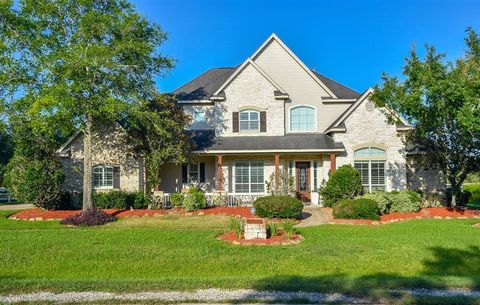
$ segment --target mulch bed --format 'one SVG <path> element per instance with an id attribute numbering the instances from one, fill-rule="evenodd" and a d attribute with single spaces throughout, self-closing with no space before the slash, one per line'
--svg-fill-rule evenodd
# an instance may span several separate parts
<path id="1" fill-rule="evenodd" d="M 276 236 L 272 236 L 266 239 L 255 239 L 249 240 L 241 239 L 237 239 L 235 232 L 228 232 L 219 236 L 218 239 L 237 245 L 286 245 L 297 244 L 303 240 L 302 236 L 298 234 L 294 235 L 290 240 L 284 235 L 280 231 L 280 234 Z"/>
<path id="2" fill-rule="evenodd" d="M 250 207 L 212 207 L 191 213 L 187 213 L 184 209 L 180 208 L 156 210 L 128 210 L 108 209 L 102 210 L 105 212 L 116 216 L 120 218 L 137 217 L 159 217 L 172 214 L 187 215 L 217 215 L 238 216 L 248 218 L 252 218 L 255 216 L 250 213 Z M 35 209 L 23 210 L 11 216 L 10 219 L 33 220 L 60 220 L 73 215 L 79 214 L 82 210 L 69 210 L 47 211 L 37 208 Z"/>
<path id="3" fill-rule="evenodd" d="M 480 210 L 457 209 L 442 207 L 435 208 L 425 208 L 417 212 L 412 212 L 404 213 L 396 212 L 380 216 L 380 221 L 359 219 L 334 219 L 332 215 L 332 208 L 324 208 L 325 213 L 329 216 L 329 224 L 341 224 L 364 225 L 379 225 L 413 219 L 422 219 L 426 218 L 441 219 L 451 219 L 480 218 Z"/>

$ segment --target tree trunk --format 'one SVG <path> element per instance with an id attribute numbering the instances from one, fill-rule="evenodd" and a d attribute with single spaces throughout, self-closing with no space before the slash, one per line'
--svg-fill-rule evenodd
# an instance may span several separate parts
<path id="1" fill-rule="evenodd" d="M 457 206 L 459 202 L 458 201 L 461 196 L 462 191 L 461 190 L 461 184 L 451 184 L 451 202 L 450 204 L 453 208 Z"/>
<path id="2" fill-rule="evenodd" d="M 89 116 L 87 116 L 86 123 L 84 131 L 83 146 L 83 153 L 84 157 L 83 164 L 84 169 L 83 170 L 83 211 L 93 209 L 92 194 L 92 140 L 92 118 Z"/>

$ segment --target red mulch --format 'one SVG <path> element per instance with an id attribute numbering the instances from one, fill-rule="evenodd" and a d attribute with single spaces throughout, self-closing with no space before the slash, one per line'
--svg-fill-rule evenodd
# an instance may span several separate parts
<path id="1" fill-rule="evenodd" d="M 330 219 L 330 223 L 335 224 L 348 224 L 371 225 L 377 225 L 401 221 L 410 219 L 431 218 L 443 219 L 458 218 L 480 218 L 480 210 L 471 210 L 457 209 L 442 207 L 435 208 L 425 208 L 417 212 L 412 212 L 404 213 L 396 212 L 388 214 L 382 215 L 379 221 L 372 220 L 354 219 L 335 219 L 331 216 L 332 211 L 328 207 L 323 210 L 328 214 Z"/>
<path id="2" fill-rule="evenodd" d="M 35 220 L 60 220 L 73 215 L 79 214 L 81 210 L 69 210 L 47 211 L 37 208 L 36 209 L 32 209 L 21 211 L 11 216 L 12 219 Z M 107 209 L 103 210 L 108 214 L 112 214 L 120 218 L 135 217 L 156 217 L 171 214 L 187 214 L 184 209 L 178 208 L 173 209 L 151 210 L 129 210 Z M 255 216 L 251 214 L 249 207 L 213 207 L 191 213 L 193 214 L 220 215 L 239 216 L 248 218 L 252 218 Z"/>
<path id="3" fill-rule="evenodd" d="M 295 235 L 289 240 L 285 235 L 281 235 L 273 236 L 269 238 L 265 239 L 255 239 L 249 240 L 241 239 L 237 239 L 235 232 L 228 232 L 219 236 L 218 239 L 234 244 L 241 245 L 282 245 L 297 244 L 304 238 L 300 235 Z"/>

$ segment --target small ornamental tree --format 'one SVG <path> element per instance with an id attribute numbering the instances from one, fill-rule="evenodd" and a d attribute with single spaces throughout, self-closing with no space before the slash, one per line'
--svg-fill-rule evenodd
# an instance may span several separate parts
<path id="1" fill-rule="evenodd" d="M 385 74 L 382 78 L 382 84 L 376 86 L 372 99 L 380 107 L 386 107 L 393 110 L 409 122 L 415 128 L 406 136 L 406 144 L 416 143 L 422 153 L 418 155 L 417 162 L 437 166 L 450 185 L 452 196 L 451 205 L 454 206 L 459 203 L 457 199 L 461 197 L 461 185 L 469 174 L 479 170 L 480 164 L 480 36 L 470 28 L 467 31 L 466 46 L 466 52 L 454 62 L 445 61 L 445 55 L 437 52 L 433 46 L 426 46 L 426 54 L 423 59 L 418 56 L 416 51 L 412 49 L 403 69 L 403 80 Z M 398 120 L 393 113 L 387 115 L 392 123 Z"/>
<path id="2" fill-rule="evenodd" d="M 147 188 L 150 192 L 152 186 L 157 186 L 160 182 L 160 169 L 165 163 L 176 164 L 186 163 L 192 157 L 190 152 L 192 151 L 193 147 L 190 137 L 185 131 L 192 119 L 184 112 L 182 107 L 176 103 L 175 99 L 168 95 L 164 94 L 156 96 L 147 103 L 142 104 L 131 111 L 130 117 L 126 121 L 125 127 L 129 135 L 129 141 L 132 145 L 136 154 L 140 156 L 144 157 L 146 166 Z"/>
<path id="3" fill-rule="evenodd" d="M 350 165 L 344 165 L 336 169 L 320 192 L 322 196 L 324 203 L 325 207 L 332 207 L 339 201 L 343 199 L 353 199 L 362 192 L 362 183 L 360 174 L 357 169 L 354 168 Z"/>
<path id="4" fill-rule="evenodd" d="M 150 22 L 135 11 L 133 4 L 126 0 L 41 0 L 5 0 L 0 2 L 0 107 L 14 110 L 30 117 L 41 128 L 51 128 L 48 122 L 52 120 L 62 120 L 80 129 L 83 133 L 83 210 L 92 209 L 92 131 L 101 124 L 114 122 L 125 118 L 130 109 L 153 97 L 156 93 L 155 83 L 153 77 L 172 67 L 172 60 L 161 55 L 158 49 L 166 39 L 166 35 L 159 26 Z"/>

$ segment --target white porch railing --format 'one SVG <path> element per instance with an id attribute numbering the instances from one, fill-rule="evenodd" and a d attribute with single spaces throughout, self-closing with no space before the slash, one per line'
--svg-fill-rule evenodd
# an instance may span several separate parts
<path id="1" fill-rule="evenodd" d="M 266 196 L 266 194 L 229 194 L 209 193 L 205 193 L 207 204 L 207 206 L 218 206 L 216 205 L 232 207 L 245 206 L 252 206 L 256 199 L 262 197 Z M 170 200 L 172 193 L 164 193 L 160 195 L 161 199 L 163 208 L 172 208 L 173 206 Z"/>

